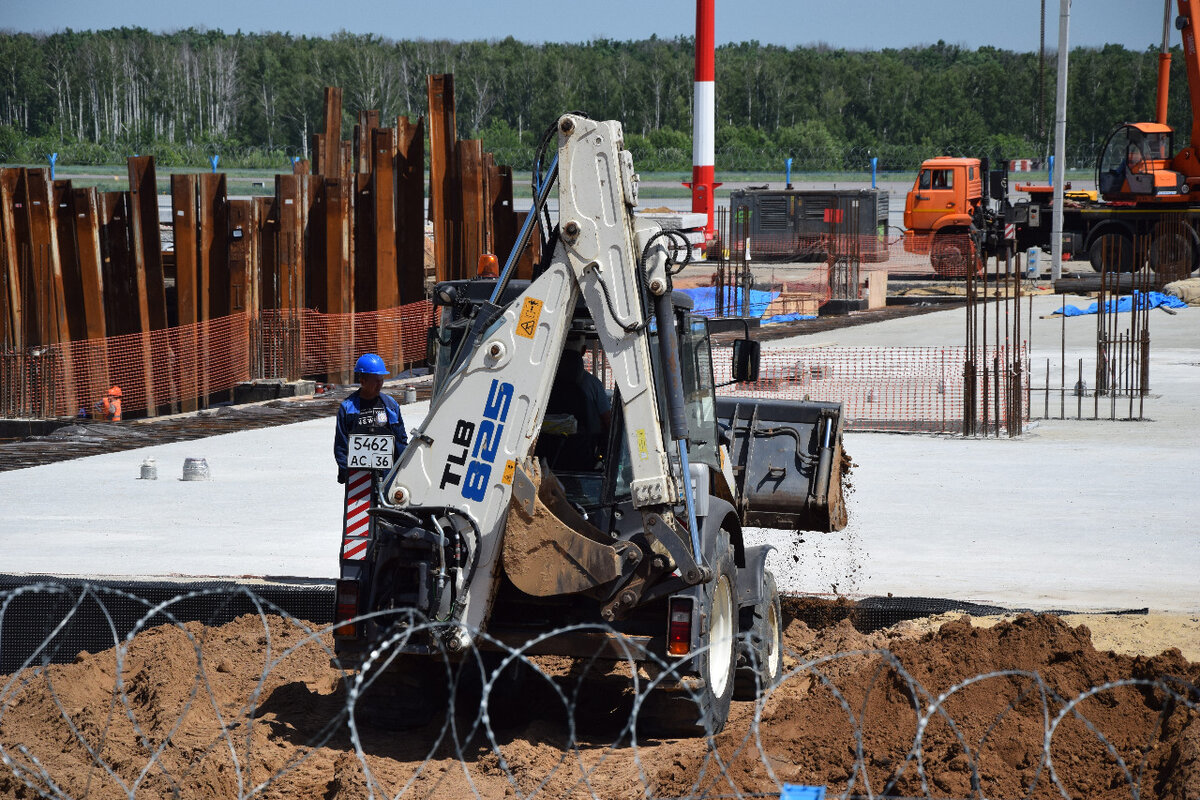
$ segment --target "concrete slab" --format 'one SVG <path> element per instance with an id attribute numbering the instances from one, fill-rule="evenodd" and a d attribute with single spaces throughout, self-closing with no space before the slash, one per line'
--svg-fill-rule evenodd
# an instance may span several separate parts
<path id="1" fill-rule="evenodd" d="M 122 576 L 243 576 L 336 578 L 340 544 L 342 488 L 337 482 L 332 452 L 333 417 L 288 425 L 96 456 L 0 474 L 0 494 L 6 512 L 0 520 L 0 552 L 5 552 L 3 572 Z M 183 463 L 189 457 L 204 457 L 210 469 L 210 481 L 182 481 Z M 428 412 L 428 401 L 401 406 L 407 429 L 412 429 Z M 156 460 L 158 480 L 138 480 L 141 462 L 151 457 Z"/>
<path id="2" fill-rule="evenodd" d="M 858 595 L 932 596 L 1013 607 L 1082 610 L 1147 607 L 1165 611 L 1200 611 L 1200 534 L 1192 501 L 1200 474 L 1200 308 L 1152 315 L 1152 391 L 1144 422 L 1044 420 L 1018 440 L 965 440 L 954 437 L 849 433 L 845 443 L 855 462 L 848 529 L 836 534 L 799 534 L 764 530 L 750 531 L 751 538 L 778 546 L 770 561 L 783 590 Z M 333 478 L 332 418 L 95 457 L 0 474 L 0 549 L 4 572 L 70 575 L 335 577 L 342 490 Z M 773 347 L 808 343 L 887 346 L 961 344 L 965 314 L 959 309 L 769 343 Z M 1040 358 L 1063 362 L 1059 349 L 1063 322 L 1038 318 L 1060 303 L 1055 297 L 1035 298 L 1032 325 L 1035 373 Z M 1095 318 L 1066 319 L 1066 362 L 1093 357 Z M 205 457 L 213 474 L 210 482 L 179 481 L 186 457 Z M 157 460 L 159 481 L 138 481 L 139 466 L 148 455 Z M 427 402 L 402 407 L 410 430 L 427 412 Z"/>
<path id="3" fill-rule="evenodd" d="M 966 440 L 959 437 L 847 433 L 844 444 L 855 462 L 848 528 L 836 534 L 794 534 L 756 530 L 752 535 L 779 548 L 769 562 L 785 586 L 802 591 L 873 595 L 887 594 L 946 597 L 1011 607 L 1086 610 L 1147 607 L 1175 611 L 1200 611 L 1200 581 L 1197 577 L 1200 537 L 1193 500 L 1200 469 L 1200 310 L 1192 307 L 1172 315 L 1151 311 L 1151 396 L 1146 399 L 1143 422 L 1092 420 L 1092 400 L 1084 401 L 1085 420 L 1075 420 L 1075 397 L 1065 398 L 1070 419 L 1036 420 L 1028 435 L 1012 440 Z M 778 341 L 771 345 L 932 346 L 965 342 L 965 310 L 958 309 Z M 1045 362 L 1050 359 L 1055 381 L 1065 359 L 1070 385 L 1074 384 L 1077 358 L 1085 359 L 1085 381 L 1094 367 L 1096 317 L 1041 319 L 1063 302 L 1060 297 L 1034 297 L 1030 340 L 1035 385 L 1043 385 Z M 1035 417 L 1045 411 L 1044 397 L 1032 401 Z M 1062 407 L 1056 394 L 1049 404 L 1054 417 Z M 1118 403 L 1118 417 L 1128 414 L 1128 400 Z M 1068 304 L 1088 305 L 1089 298 L 1067 298 Z M 1108 401 L 1101 400 L 1101 415 L 1108 417 Z"/>

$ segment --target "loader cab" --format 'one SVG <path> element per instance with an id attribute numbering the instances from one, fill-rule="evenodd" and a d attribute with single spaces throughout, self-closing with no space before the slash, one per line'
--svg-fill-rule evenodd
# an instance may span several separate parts
<path id="1" fill-rule="evenodd" d="M 691 313 L 691 299 L 677 293 L 675 322 L 679 345 L 680 364 L 689 437 L 688 455 L 692 464 L 706 464 L 716 471 L 720 469 L 719 440 L 710 338 L 707 319 Z M 544 426 L 538 449 L 549 454 L 547 463 L 563 485 L 567 498 L 590 514 L 601 512 L 596 522 L 603 525 L 611 522 L 610 513 L 613 508 L 631 504 L 632 467 L 619 393 L 609 389 L 611 414 L 606 446 L 600 459 L 589 469 L 570 469 L 573 454 L 565 460 L 552 460 L 554 453 L 562 451 L 547 436 L 553 423 Z M 588 349 L 590 357 L 584 362 L 595 376 L 610 386 L 603 357 L 598 345 Z M 658 359 L 657 338 L 661 333 L 656 330 L 651 333 L 651 355 L 657 385 L 663 385 L 661 366 Z M 668 439 L 666 397 L 659 395 L 659 415 L 664 427 L 664 437 Z"/>
<path id="2" fill-rule="evenodd" d="M 1155 123 L 1121 124 L 1108 135 L 1097 164 L 1097 187 L 1104 200 L 1134 202 L 1154 200 L 1182 200 L 1188 191 L 1182 174 L 1170 168 L 1173 151 L 1173 130 L 1168 126 Z"/>

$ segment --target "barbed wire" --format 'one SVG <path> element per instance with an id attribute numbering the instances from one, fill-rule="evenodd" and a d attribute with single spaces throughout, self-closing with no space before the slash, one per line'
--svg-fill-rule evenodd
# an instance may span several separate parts
<path id="1" fill-rule="evenodd" d="M 1036 670 L 998 669 L 967 677 L 940 691 L 924 684 L 892 649 L 866 648 L 827 653 L 784 651 L 789 667 L 720 733 L 707 728 L 694 742 L 667 741 L 648 732 L 655 693 L 672 684 L 699 703 L 694 685 L 679 681 L 680 661 L 668 662 L 636 640 L 594 623 L 543 631 L 517 647 L 481 631 L 469 631 L 480 647 L 458 655 L 438 646 L 424 661 L 446 688 L 444 709 L 458 709 L 399 735 L 383 729 L 404 717 L 389 717 L 387 682 L 405 674 L 404 644 L 444 641 L 445 626 L 410 613 L 378 612 L 359 619 L 392 619 L 391 633 L 353 668 L 337 659 L 332 644 L 332 627 L 302 620 L 247 586 L 222 585 L 186 591 L 157 602 L 113 586 L 42 581 L 0 592 L 0 663 L 17 665 L 0 679 L 0 795 L 20 797 L 283 797 L 426 797 L 433 790 L 466 797 L 777 797 L 805 763 L 842 762 L 843 778 L 827 790 L 839 797 L 998 797 L 995 750 L 1024 752 L 1022 796 L 1079 796 L 1080 785 L 1125 786 L 1132 798 L 1160 796 L 1170 782 L 1148 765 L 1152 754 L 1174 746 L 1200 711 L 1200 689 L 1180 677 L 1133 675 L 1070 692 Z M 1115 704 L 1122 689 L 1134 691 L 1157 719 L 1134 745 L 1132 734 L 1105 731 L 1102 710 Z M 616 645 L 617 658 L 560 660 L 539 656 L 557 637 L 604 634 Z M 281 713 L 281 696 L 310 684 L 324 680 L 330 702 L 311 710 L 311 726 Z M 600 730 L 590 703 L 599 681 L 623 684 L 621 718 Z M 112 643 L 102 655 L 73 654 L 69 634 L 80 625 Z M 793 713 L 814 715 L 803 758 L 781 728 Z M 986 712 L 954 709 L 975 686 L 995 700 Z M 1055 746 L 1072 746 L 1065 759 L 1088 776 L 1084 785 L 1063 776 Z M 612 775 L 636 776 L 641 785 L 616 791 Z M 664 783 L 664 762 L 671 760 L 686 774 Z M 512 670 L 518 670 L 533 689 L 513 691 Z M 901 732 L 899 750 L 878 735 L 885 730 Z M 505 718 L 522 704 L 530 722 Z M 1175 781 L 1195 788 L 1200 771 Z M 222 656 L 212 647 L 247 643 Z M 35 620 L 30 609 L 54 612 Z M 233 777 L 215 782 L 228 765 Z M 840 740 L 849 733 L 849 759 Z"/>

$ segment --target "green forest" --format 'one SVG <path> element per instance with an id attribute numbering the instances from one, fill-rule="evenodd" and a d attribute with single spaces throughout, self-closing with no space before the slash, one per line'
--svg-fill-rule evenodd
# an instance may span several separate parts
<path id="1" fill-rule="evenodd" d="M 332 85 L 344 88 L 344 138 L 350 135 L 358 110 L 379 109 L 384 120 L 425 115 L 427 74 L 454 73 L 459 137 L 480 138 L 500 163 L 526 170 L 541 133 L 564 110 L 623 121 L 638 167 L 645 172 L 690 169 L 694 42 L 689 38 L 530 45 L 511 38 L 496 41 L 394 40 L 344 33 L 322 38 L 191 30 L 159 35 L 137 27 L 46 35 L 0 32 L 0 163 L 42 163 L 54 151 L 60 165 L 119 163 L 131 153 L 150 154 L 164 167 L 204 167 L 215 153 L 223 167 L 284 169 L 293 157 L 307 158 L 309 137 L 322 125 L 322 87 Z M 971 50 L 943 43 L 917 48 L 851 51 L 822 47 L 785 48 L 751 42 L 719 46 L 717 53 L 717 167 L 723 171 L 779 170 L 787 157 L 797 171 L 864 170 L 875 156 L 881 170 L 907 170 L 934 154 L 985 155 L 994 158 L 1039 157 L 1050 152 L 1053 136 L 1056 57 L 990 48 Z M 1070 51 L 1067 153 L 1070 167 L 1090 168 L 1107 133 L 1119 122 L 1153 119 L 1156 89 L 1157 48 L 1139 52 L 1114 45 Z M 1189 139 L 1191 126 L 1184 63 L 1176 47 L 1171 78 L 1170 122 L 1177 128 L 1177 147 Z"/>

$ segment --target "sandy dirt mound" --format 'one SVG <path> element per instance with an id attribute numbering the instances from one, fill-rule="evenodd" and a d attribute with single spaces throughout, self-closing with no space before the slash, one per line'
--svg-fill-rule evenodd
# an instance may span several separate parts
<path id="1" fill-rule="evenodd" d="M 829 791 L 939 797 L 1061 797 L 1055 779 L 1071 797 L 1130 798 L 1136 781 L 1142 797 L 1192 800 L 1200 795 L 1200 667 L 1173 650 L 1149 657 L 1097 651 L 1087 626 L 1071 627 L 1053 616 L 1022 616 L 982 628 L 956 617 L 934 627 L 908 623 L 867 635 L 854 628 L 845 603 L 789 599 L 785 606 L 785 680 L 759 703 L 736 702 L 726 731 L 712 741 L 631 739 L 624 727 L 633 703 L 627 667 L 587 676 L 588 666 L 562 659 L 536 659 L 537 672 L 519 693 L 496 692 L 487 706 L 495 719 L 492 735 L 468 731 L 480 703 L 418 730 L 396 733 L 346 721 L 347 687 L 329 663 L 329 636 L 311 636 L 302 623 L 248 615 L 222 627 L 166 626 L 142 632 L 125 649 L 79 655 L 75 662 L 0 678 L 0 748 L 22 777 L 5 768 L 0 775 L 0 797 L 32 798 L 41 792 L 100 798 L 136 796 L 200 798 L 256 794 L 268 798 L 318 797 L 339 800 L 385 794 L 416 798 L 525 795 L 614 798 L 667 797 L 778 793 L 782 782 L 828 785 Z M 568 740 L 564 708 L 575 707 L 576 738 Z M 1131 680 L 1137 683 L 1104 688 L 1080 698 L 1095 686 Z M 1042 743 L 1052 725 L 1048 761 Z"/>

